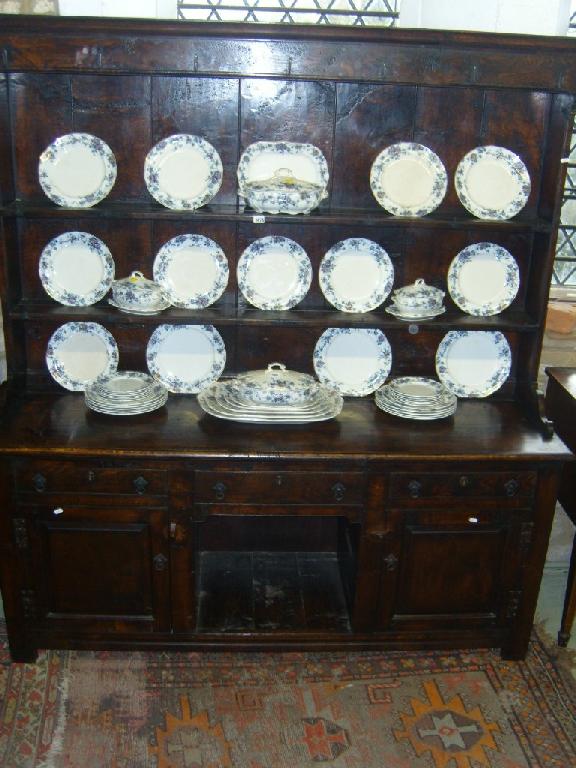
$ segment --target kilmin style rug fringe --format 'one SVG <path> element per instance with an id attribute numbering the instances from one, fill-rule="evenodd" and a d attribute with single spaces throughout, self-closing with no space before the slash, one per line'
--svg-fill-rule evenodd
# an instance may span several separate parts
<path id="1" fill-rule="evenodd" d="M 11 664 L 4 639 L 0 655 L 1 680 L 0 765 L 4 768 L 295 768 L 327 765 L 342 768 L 567 768 L 576 767 L 576 682 L 560 661 L 568 657 L 535 631 L 525 662 L 503 662 L 497 651 L 318 653 L 263 653 L 42 652 L 36 665 Z"/>

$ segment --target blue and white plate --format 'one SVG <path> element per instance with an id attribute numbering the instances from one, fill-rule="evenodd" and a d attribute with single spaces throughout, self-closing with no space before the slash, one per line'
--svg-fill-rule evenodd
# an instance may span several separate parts
<path id="1" fill-rule="evenodd" d="M 111 286 L 115 273 L 115 265 L 108 247 L 98 238 L 86 232 L 67 232 L 51 240 L 42 251 L 39 263 L 39 276 L 44 289 L 49 296 L 62 304 L 69 306 L 87 306 L 95 303 L 105 296 Z"/>
<path id="2" fill-rule="evenodd" d="M 103 375 L 109 375 L 117 370 L 118 362 L 118 347 L 113 337 L 108 330 L 99 324 L 91 322 L 69 322 L 59 327 L 53 334 L 48 343 L 46 354 L 46 361 L 49 372 L 56 381 L 68 390 L 77 391 L 84 391 L 87 386 Z"/>
<path id="3" fill-rule="evenodd" d="M 380 329 L 367 328 L 328 328 L 319 338 L 314 349 L 313 358 L 314 369 L 321 382 L 334 386 L 342 395 L 363 396 L 372 393 L 384 383 L 390 371 L 392 363 L 392 354 L 390 345 L 384 333 Z"/>
<path id="4" fill-rule="evenodd" d="M 520 157 L 504 147 L 489 145 L 475 148 L 466 154 L 458 165 L 454 180 L 456 192 L 463 206 L 476 217 L 484 219 L 506 220 L 518 214 L 526 204 L 531 191 L 531 182 L 528 170 Z"/>
<path id="5" fill-rule="evenodd" d="M 438 376 L 445 386 L 458 397 L 474 397 L 481 398 L 489 396 L 500 388 L 509 377 L 511 366 L 511 350 L 506 337 L 499 331 L 460 331 L 449 331 L 439 344 L 436 355 L 436 369 Z"/>
<path id="6" fill-rule="evenodd" d="M 380 305 L 390 293 L 394 279 L 394 268 L 386 251 L 379 244 L 364 238 L 349 238 L 337 243 L 329 249 L 322 259 L 319 270 L 319 280 L 321 289 L 328 302 L 341 311 L 361 313 L 371 311 Z"/>
<path id="7" fill-rule="evenodd" d="M 514 258 L 504 247 L 488 242 L 484 242 L 471 245 L 462 250 L 453 260 L 448 271 L 448 290 L 453 300 L 459 308 L 471 315 L 484 316 L 495 315 L 507 308 L 514 300 L 519 290 L 520 280 L 519 268 Z"/>
<path id="8" fill-rule="evenodd" d="M 300 302 L 309 290 L 312 278 L 312 269 L 310 261 L 304 249 L 297 243 L 289 238 L 278 236 L 268 236 L 256 240 L 245 249 L 238 262 L 237 273 L 239 288 L 248 302 L 259 309 L 270 310 L 283 310 L 291 308 Z"/>
<path id="9" fill-rule="evenodd" d="M 446 194 L 448 178 L 444 165 L 436 153 L 424 145 L 412 142 L 399 142 L 384 149 L 373 162 L 370 173 L 370 184 L 372 192 L 378 203 L 386 210 L 396 216 L 420 217 L 430 213 L 440 205 Z"/>
<path id="10" fill-rule="evenodd" d="M 146 156 L 144 167 L 144 179 L 149 192 L 156 201 L 168 208 L 179 210 L 194 210 L 208 203 L 218 192 L 222 184 L 223 168 L 219 154 L 211 144 L 201 137 L 188 134 L 175 134 L 164 139 L 155 145 Z"/>
<path id="11" fill-rule="evenodd" d="M 148 343 L 146 354 L 148 368 L 152 376 L 163 384 L 172 393 L 197 393 L 218 379 L 224 368 L 226 360 L 226 352 L 224 343 L 218 331 L 211 325 L 166 325 L 157 326 Z"/>
<path id="12" fill-rule="evenodd" d="M 278 171 L 288 171 L 291 176 L 301 181 L 326 189 L 329 181 L 329 174 L 327 162 L 321 150 L 312 144 L 282 141 L 259 141 L 250 144 L 242 154 L 239 161 L 237 171 L 239 195 L 246 196 L 246 185 L 269 179 Z"/>
<path id="13" fill-rule="evenodd" d="M 171 239 L 162 246 L 155 258 L 153 268 L 154 280 L 162 286 L 172 305 L 177 307 L 197 309 L 210 306 L 221 296 L 227 286 L 229 275 L 228 261 L 221 247 L 214 241 L 204 236 L 196 234 L 182 234 Z"/>
<path id="14" fill-rule="evenodd" d="M 117 172 L 116 158 L 109 146 L 99 138 L 87 133 L 70 133 L 57 138 L 44 150 L 39 159 L 39 182 L 44 192 L 52 201 L 61 206 L 76 208 L 86 208 L 95 205 L 107 196 L 115 183 Z"/>

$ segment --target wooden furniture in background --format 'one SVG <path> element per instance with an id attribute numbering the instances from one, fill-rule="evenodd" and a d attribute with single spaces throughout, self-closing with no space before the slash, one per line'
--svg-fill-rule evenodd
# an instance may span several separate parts
<path id="1" fill-rule="evenodd" d="M 385 648 L 497 646 L 511 659 L 526 653 L 565 449 L 542 418 L 535 387 L 563 182 L 562 165 L 576 90 L 576 42 L 566 39 L 424 31 L 55 19 L 5 18 L 0 28 L 0 255 L 9 372 L 0 431 L 0 578 L 13 659 L 30 661 L 41 647 L 112 648 Z M 434 375 L 437 346 L 448 330 L 501 330 L 512 348 L 512 373 L 502 388 L 488 399 L 461 401 L 454 418 L 428 424 L 397 419 L 378 410 L 371 398 L 348 398 L 341 416 L 327 423 L 277 427 L 222 422 L 202 414 L 194 396 L 172 396 L 162 411 L 121 420 L 87 411 L 82 394 L 64 391 L 48 375 L 44 359 L 48 338 L 62 323 L 77 320 L 100 322 L 119 342 L 121 368 L 145 370 L 146 343 L 158 323 L 212 323 L 227 344 L 226 375 L 281 361 L 293 369 L 311 372 L 314 344 L 327 327 L 378 327 L 393 346 L 393 374 Z M 137 268 L 149 276 L 158 247 L 178 233 L 197 232 L 217 240 L 229 259 L 231 279 L 222 299 L 204 311 L 170 309 L 157 318 L 119 314 L 104 301 L 86 308 L 64 307 L 46 297 L 38 276 L 38 255 L 50 239 L 68 230 L 91 231 L 110 247 L 120 278 Z M 446 314 L 412 326 L 379 310 L 355 316 L 328 306 L 318 285 L 319 260 L 335 242 L 354 235 L 381 243 L 394 260 L 396 288 L 423 276 L 429 284 L 444 286 L 450 260 L 468 244 L 489 240 L 508 248 L 520 266 L 521 288 L 511 307 L 496 317 L 464 315 L 448 298 Z M 307 217 L 269 216 L 260 224 L 237 201 L 236 168 L 241 151 L 255 140 L 309 141 L 324 152 L 330 168 L 329 197 Z M 163 208 L 151 199 L 143 182 L 143 158 L 156 141 L 178 132 L 200 134 L 216 147 L 224 163 L 224 184 L 211 204 L 191 214 Z M 93 133 L 109 144 L 118 160 L 118 179 L 109 197 L 90 210 L 61 209 L 45 198 L 38 182 L 38 156 L 53 139 L 72 130 Z M 451 181 L 447 196 L 435 213 L 422 218 L 394 218 L 377 205 L 368 186 L 371 163 L 385 146 L 403 140 L 425 143 L 443 159 Z M 235 266 L 246 245 L 268 233 L 291 237 L 305 248 L 315 269 L 312 287 L 300 306 L 284 313 L 250 309 L 237 289 Z M 526 208 L 510 221 L 482 221 L 466 213 L 451 184 L 458 162 L 471 148 L 486 144 L 502 145 L 523 157 L 533 184 Z"/>
<path id="2" fill-rule="evenodd" d="M 576 369 L 552 367 L 545 369 L 549 379 L 546 391 L 546 409 L 548 416 L 556 423 L 558 433 L 570 449 L 576 454 Z M 567 647 L 576 611 L 576 535 L 573 544 L 562 617 L 558 640 L 559 645 Z M 570 520 L 576 525 L 576 462 L 569 462 L 564 465 L 558 498 Z"/>

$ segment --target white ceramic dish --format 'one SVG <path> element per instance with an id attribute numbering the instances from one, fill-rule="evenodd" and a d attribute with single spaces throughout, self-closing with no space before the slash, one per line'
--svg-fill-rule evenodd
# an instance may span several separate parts
<path id="1" fill-rule="evenodd" d="M 237 269 L 238 285 L 243 295 L 249 303 L 258 308 L 266 310 L 282 310 L 291 308 L 300 302 L 309 290 L 312 278 L 312 269 L 310 261 L 304 249 L 297 243 L 289 238 L 277 236 L 267 236 L 259 239 L 250 244 L 240 256 Z"/>
<path id="2" fill-rule="evenodd" d="M 394 279 L 394 269 L 390 258 L 385 250 L 375 242 L 364 238 L 349 238 L 337 243 L 329 249 L 322 259 L 319 270 L 319 280 L 321 289 L 328 302 L 341 311 L 362 313 L 370 311 L 378 307 L 389 295 Z"/>
<path id="3" fill-rule="evenodd" d="M 139 312 L 148 312 L 155 309 L 166 301 L 166 297 L 162 288 L 159 284 L 146 278 L 141 272 L 136 270 L 131 273 L 128 277 L 116 280 L 112 284 L 112 298 L 116 305 L 122 308 Z"/>
<path id="4" fill-rule="evenodd" d="M 224 368 L 226 360 L 226 351 L 222 337 L 212 325 L 160 325 L 155 329 L 148 343 L 146 354 L 148 367 L 152 376 L 163 384 L 171 393 L 196 393 L 218 379 Z"/>
<path id="5" fill-rule="evenodd" d="M 243 189 L 244 195 L 249 206 L 259 213 L 284 214 L 294 215 L 310 213 L 328 195 L 325 187 L 298 179 L 294 176 L 289 168 L 282 168 L 276 170 L 272 176 L 267 179 L 245 183 Z"/>
<path id="6" fill-rule="evenodd" d="M 330 328 L 323 332 L 315 346 L 313 357 L 314 368 L 320 381 L 335 387 L 344 395 L 361 396 L 370 394 L 383 384 L 390 372 L 392 361 L 391 347 L 384 333 L 378 329 L 350 328 Z"/>
<path id="7" fill-rule="evenodd" d="M 491 243 L 484 242 L 471 245 L 461 251 L 453 260 L 448 271 L 448 290 L 455 304 L 466 313 L 479 316 L 488 316 L 497 314 L 507 308 L 514 300 L 519 290 L 520 280 L 519 268 L 514 258 L 504 247 Z"/>
<path id="8" fill-rule="evenodd" d="M 39 181 L 45 195 L 58 205 L 75 208 L 85 208 L 95 205 L 107 196 L 115 183 L 117 172 L 116 159 L 110 147 L 103 141 L 97 137 L 87 133 L 71 133 L 58 137 L 40 154 L 38 170 Z"/>
<path id="9" fill-rule="evenodd" d="M 427 285 L 423 279 L 419 278 L 413 283 L 395 290 L 392 297 L 395 305 L 399 310 L 407 314 L 423 314 L 427 312 L 434 312 L 441 308 L 445 292 L 437 287 Z"/>
<path id="10" fill-rule="evenodd" d="M 100 239 L 87 232 L 67 232 L 52 239 L 44 248 L 41 254 L 39 264 L 39 276 L 44 289 L 49 296 L 62 304 L 69 306 L 87 306 L 95 303 L 105 296 L 114 280 L 115 264 L 109 249 Z"/>
<path id="11" fill-rule="evenodd" d="M 444 306 L 434 309 L 424 309 L 421 314 L 406 312 L 398 308 L 393 303 L 384 309 L 386 312 L 404 321 L 409 322 L 423 321 L 432 319 L 446 312 L 446 310 Z"/>
<path id="12" fill-rule="evenodd" d="M 384 149 L 373 162 L 370 173 L 370 186 L 373 194 L 379 204 L 386 210 L 396 216 L 420 217 L 430 213 L 440 205 L 446 193 L 447 187 L 447 173 L 441 160 L 432 150 L 421 144 L 410 142 L 399 142 Z"/>
<path id="13" fill-rule="evenodd" d="M 108 298 L 108 303 L 120 311 L 129 314 L 140 315 L 144 316 L 157 314 L 171 306 L 170 302 L 166 299 L 161 299 L 157 302 L 145 308 L 137 308 L 129 307 L 116 303 L 113 298 Z"/>
<path id="14" fill-rule="evenodd" d="M 222 183 L 223 171 L 222 163 L 217 151 L 209 142 L 198 136 L 187 134 L 175 134 L 164 139 L 156 144 L 147 155 L 144 166 L 144 179 L 149 192 L 155 200 L 165 207 L 178 210 L 194 210 L 208 203 L 218 192 Z"/>
<path id="15" fill-rule="evenodd" d="M 122 371 L 99 377 L 96 381 L 86 387 L 85 394 L 85 400 L 87 407 L 100 413 L 111 415 L 134 415 L 151 412 L 161 407 L 167 402 L 168 392 L 164 386 L 145 373 L 133 371 Z"/>
<path id="16" fill-rule="evenodd" d="M 322 197 L 326 196 L 326 191 L 329 179 L 328 165 L 322 152 L 312 144 L 280 141 L 258 141 L 248 146 L 241 155 L 237 169 L 238 189 L 240 197 L 247 197 L 246 185 L 267 180 L 273 177 L 277 172 L 287 170 L 293 178 L 323 189 Z"/>
<path id="17" fill-rule="evenodd" d="M 238 375 L 230 383 L 230 389 L 247 401 L 257 404 L 278 404 L 293 405 L 299 403 L 304 403 L 316 392 L 318 382 L 310 375 L 286 369 L 286 366 L 280 363 L 270 363 L 266 369 L 245 372 Z"/>
<path id="18" fill-rule="evenodd" d="M 443 338 L 436 352 L 436 371 L 443 384 L 458 397 L 474 397 L 481 398 L 489 396 L 500 388 L 509 376 L 511 365 L 511 350 L 506 338 L 500 331 L 450 331 Z"/>
<path id="19" fill-rule="evenodd" d="M 525 205 L 530 194 L 531 182 L 528 170 L 520 157 L 511 151 L 503 147 L 489 145 L 475 148 L 464 156 L 458 165 L 454 181 L 457 194 L 463 206 L 477 218 L 503 220 L 508 219 L 519 213 Z"/>
<path id="20" fill-rule="evenodd" d="M 46 361 L 49 372 L 56 381 L 68 390 L 75 391 L 82 391 L 100 376 L 110 374 L 118 368 L 118 349 L 115 340 L 108 330 L 99 324 L 91 322 L 69 322 L 59 327 L 52 335 L 48 343 L 46 354 Z"/>
<path id="21" fill-rule="evenodd" d="M 154 260 L 153 269 L 154 278 L 163 288 L 171 303 L 176 307 L 197 309 L 209 306 L 219 299 L 226 287 L 229 277 L 228 261 L 221 247 L 212 239 L 196 234 L 182 234 L 171 239 L 161 247 Z"/>

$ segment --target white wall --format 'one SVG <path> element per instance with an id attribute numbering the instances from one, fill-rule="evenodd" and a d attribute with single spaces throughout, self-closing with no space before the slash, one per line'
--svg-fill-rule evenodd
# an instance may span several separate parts
<path id="1" fill-rule="evenodd" d="M 144 18 L 176 18 L 176 0 L 59 0 L 60 16 L 92 16 Z"/>

